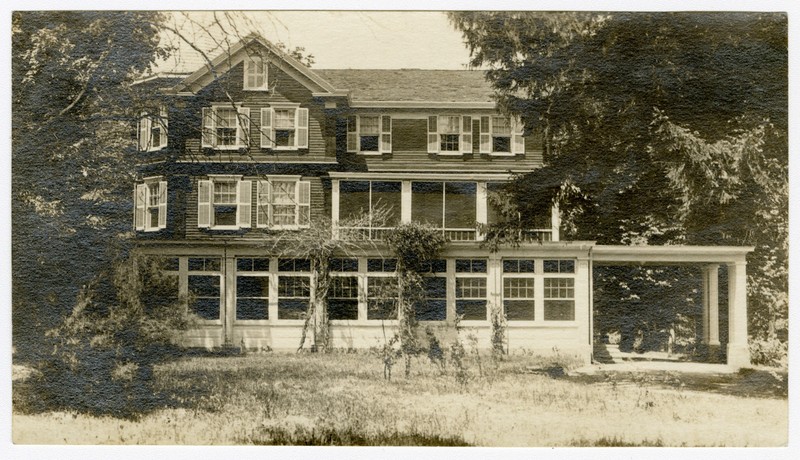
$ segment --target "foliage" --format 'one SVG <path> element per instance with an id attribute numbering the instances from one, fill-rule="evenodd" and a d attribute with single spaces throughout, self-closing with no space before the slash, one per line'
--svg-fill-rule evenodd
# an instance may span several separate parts
<path id="1" fill-rule="evenodd" d="M 562 236 L 608 244 L 700 244 L 753 245 L 749 283 L 751 333 L 756 336 L 785 336 L 788 283 L 787 15 L 778 13 L 726 13 L 460 12 L 449 16 L 471 50 L 471 65 L 484 68 L 501 107 L 522 119 L 528 132 L 539 129 L 544 135 L 544 167 L 522 177 L 508 188 L 520 213 L 522 228 L 531 227 L 531 217 L 553 202 L 562 210 Z M 656 284 L 668 281 L 669 275 L 655 280 Z M 688 302 L 681 313 L 692 308 Z"/>
<path id="2" fill-rule="evenodd" d="M 440 230 L 416 222 L 400 224 L 388 233 L 385 241 L 393 256 L 397 258 L 397 266 L 396 271 L 398 283 L 397 304 L 398 331 L 397 331 L 401 354 L 405 357 L 406 375 L 410 372 L 411 357 L 419 353 L 420 349 L 417 336 L 416 305 L 425 299 L 422 274 L 429 271 L 429 263 L 438 257 L 446 242 L 445 238 Z"/>
<path id="3" fill-rule="evenodd" d="M 751 363 L 755 365 L 760 365 L 778 367 L 786 369 L 788 365 L 788 343 L 774 338 L 772 339 L 759 339 L 751 340 L 749 344 L 750 350 L 750 355 Z"/>
<path id="4" fill-rule="evenodd" d="M 136 253 L 127 259 L 118 262 L 112 274 L 99 276 L 82 290 L 73 312 L 59 326 L 46 333 L 54 345 L 51 356 L 39 364 L 39 373 L 33 384 L 43 410 L 69 409 L 83 412 L 131 417 L 167 403 L 164 397 L 152 388 L 153 365 L 174 356 L 173 343 L 176 332 L 188 329 L 196 323 L 185 307 L 186 299 L 179 299 L 175 294 L 178 290 L 176 277 L 165 273 L 162 261 Z"/>
<path id="5" fill-rule="evenodd" d="M 495 358 L 501 356 L 507 353 L 506 345 L 507 346 L 506 338 L 507 328 L 507 319 L 503 310 L 502 306 L 491 302 L 490 309 L 490 318 L 491 336 L 492 354 Z"/>
<path id="6" fill-rule="evenodd" d="M 15 345 L 22 356 L 35 357 L 42 348 L 39 337 L 69 311 L 81 286 L 85 285 L 101 270 L 109 268 L 110 250 L 130 228 L 130 184 L 134 160 L 130 126 L 134 118 L 132 106 L 139 98 L 131 83 L 149 67 L 155 58 L 165 56 L 168 50 L 159 46 L 159 25 L 164 17 L 156 12 L 20 12 L 12 14 L 12 256 L 14 264 L 13 303 L 13 333 Z"/>

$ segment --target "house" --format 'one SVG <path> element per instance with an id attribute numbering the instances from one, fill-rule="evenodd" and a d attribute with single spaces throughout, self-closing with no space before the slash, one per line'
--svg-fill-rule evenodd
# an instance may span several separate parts
<path id="1" fill-rule="evenodd" d="M 520 122 L 498 111 L 481 70 L 312 70 L 253 34 L 190 75 L 147 78 L 141 84 L 153 88 L 153 106 L 144 108 L 138 126 L 139 163 L 134 191 L 134 222 L 137 244 L 143 251 L 167 257 L 182 294 L 193 293 L 190 307 L 203 321 L 181 339 L 190 346 L 215 347 L 228 344 L 250 348 L 295 349 L 300 342 L 306 309 L 314 283 L 308 259 L 292 257 L 291 234 L 330 218 L 334 239 L 343 230 L 360 235 L 364 243 L 357 253 L 342 254 L 331 261 L 332 285 L 328 301 L 332 346 L 342 348 L 382 347 L 397 317 L 380 307 L 377 293 L 393 275 L 396 262 L 381 247 L 382 237 L 400 222 L 419 221 L 439 229 L 449 242 L 440 259 L 433 261 L 425 280 L 427 302 L 416 311 L 421 325 L 448 333 L 458 316 L 461 326 L 475 334 L 482 346 L 490 346 L 490 306 L 501 306 L 507 318 L 508 349 L 569 353 L 588 361 L 592 358 L 592 268 L 597 264 L 694 264 L 703 268 L 703 338 L 708 345 L 719 347 L 718 266 L 725 263 L 728 279 L 729 334 L 725 353 L 731 365 L 748 363 L 745 276 L 745 257 L 750 247 L 652 247 L 602 246 L 590 241 L 564 241 L 560 238 L 558 209 L 539 216 L 526 244 L 493 252 L 481 247 L 480 226 L 498 217 L 488 197 L 514 176 L 542 166 L 542 138 L 534 132 L 526 135 Z M 368 215 L 356 229 L 347 227 L 351 217 Z M 276 251 L 268 242 L 283 234 L 285 245 Z M 385 216 L 379 221 L 368 218 L 380 209 Z"/>

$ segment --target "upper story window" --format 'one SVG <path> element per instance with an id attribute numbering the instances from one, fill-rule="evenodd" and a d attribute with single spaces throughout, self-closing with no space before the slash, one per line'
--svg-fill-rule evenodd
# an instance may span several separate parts
<path id="1" fill-rule="evenodd" d="M 267 62 L 259 56 L 248 56 L 244 62 L 244 79 L 243 86 L 244 90 L 268 90 L 268 71 Z"/>
<path id="2" fill-rule="evenodd" d="M 437 153 L 443 155 L 456 155 L 464 153 L 472 153 L 472 116 L 448 115 L 428 116 L 428 153 Z"/>
<path id="3" fill-rule="evenodd" d="M 167 134 L 168 120 L 166 107 L 160 106 L 158 115 L 142 112 L 138 124 L 138 149 L 141 151 L 157 151 L 167 146 Z"/>
<path id="4" fill-rule="evenodd" d="M 292 150 L 308 148 L 308 134 L 309 116 L 307 108 L 275 106 L 277 107 L 261 108 L 261 118 L 260 143 L 261 147 L 278 150 Z"/>
<path id="5" fill-rule="evenodd" d="M 296 178 L 284 177 L 286 178 L 274 178 L 257 182 L 257 226 L 278 229 L 288 229 L 307 228 L 310 224 L 310 182 L 300 180 Z"/>
<path id="6" fill-rule="evenodd" d="M 202 134 L 201 147 L 223 150 L 244 148 L 249 147 L 250 109 L 246 107 L 226 105 L 217 105 L 210 107 L 203 107 L 202 112 Z"/>
<path id="7" fill-rule="evenodd" d="M 228 230 L 233 230 L 241 228 L 249 228 L 251 224 L 251 210 L 252 182 L 243 180 L 238 176 L 213 176 L 208 180 L 198 180 L 198 227 L 205 228 Z"/>
<path id="8" fill-rule="evenodd" d="M 160 177 L 146 178 L 144 183 L 137 184 L 134 192 L 135 208 L 134 225 L 136 230 L 141 231 L 155 231 L 166 228 L 167 183 Z"/>
<path id="9" fill-rule="evenodd" d="M 375 154 L 390 153 L 392 150 L 392 123 L 390 115 L 354 115 L 347 118 L 347 152 L 366 154 Z"/>
<path id="10" fill-rule="evenodd" d="M 507 155 L 524 154 L 524 149 L 523 126 L 518 119 L 504 116 L 480 116 L 480 153 L 486 153 L 494 155 Z"/>

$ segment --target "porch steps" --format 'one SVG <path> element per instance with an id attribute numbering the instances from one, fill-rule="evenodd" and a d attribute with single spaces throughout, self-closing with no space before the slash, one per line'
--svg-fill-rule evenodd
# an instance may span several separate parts
<path id="1" fill-rule="evenodd" d="M 619 363 L 627 361 L 635 361 L 639 362 L 648 361 L 673 362 L 679 362 L 683 360 L 681 355 L 676 355 L 663 352 L 650 351 L 643 353 L 628 352 L 620 351 L 618 345 L 599 343 L 595 343 L 593 350 L 593 358 L 596 363 L 607 364 Z"/>

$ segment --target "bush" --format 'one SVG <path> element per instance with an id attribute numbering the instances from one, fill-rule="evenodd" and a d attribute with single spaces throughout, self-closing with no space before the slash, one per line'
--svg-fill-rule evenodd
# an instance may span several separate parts
<path id="1" fill-rule="evenodd" d="M 788 343 L 781 341 L 776 338 L 771 339 L 751 339 L 749 346 L 750 349 L 751 363 L 755 365 L 761 365 L 785 368 L 788 366 Z"/>

